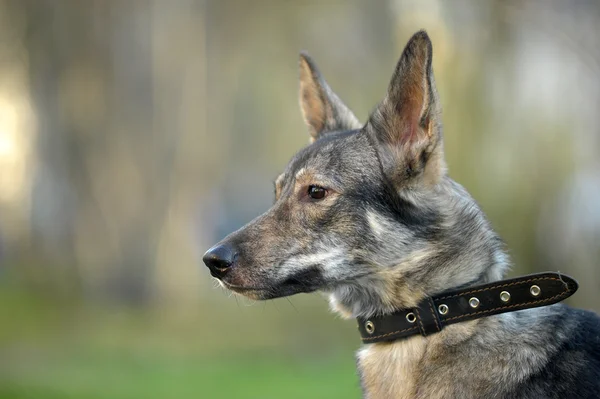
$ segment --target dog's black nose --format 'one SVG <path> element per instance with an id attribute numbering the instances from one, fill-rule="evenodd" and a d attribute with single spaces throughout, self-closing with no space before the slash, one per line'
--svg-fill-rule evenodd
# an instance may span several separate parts
<path id="1" fill-rule="evenodd" d="M 237 254 L 233 247 L 225 244 L 221 244 L 210 249 L 203 255 L 203 261 L 210 271 L 213 276 L 219 278 L 224 276 L 229 268 L 233 265 Z"/>

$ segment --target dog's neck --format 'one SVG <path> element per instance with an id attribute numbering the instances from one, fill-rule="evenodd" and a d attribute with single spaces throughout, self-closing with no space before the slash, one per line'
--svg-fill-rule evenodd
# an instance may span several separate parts
<path id="1" fill-rule="evenodd" d="M 460 218 L 450 216 L 440 224 L 445 230 L 437 241 L 425 242 L 412 252 L 402 257 L 394 267 L 374 267 L 376 272 L 336 287 L 330 291 L 330 301 L 332 308 L 346 318 L 367 317 L 389 314 L 401 309 L 416 307 L 423 298 L 464 286 L 487 283 L 502 279 L 509 262 L 501 241 L 491 227 L 482 212 L 462 187 L 448 178 L 441 188 L 445 193 L 452 192 L 451 196 L 444 196 L 446 201 L 452 201 L 454 211 L 459 210 Z"/>
<path id="2" fill-rule="evenodd" d="M 432 296 L 448 290 L 500 280 L 503 276 L 492 269 L 472 280 L 466 280 L 428 291 L 411 289 L 409 282 L 399 281 L 386 282 L 376 277 L 367 277 L 363 278 L 355 284 L 349 284 L 338 287 L 330 293 L 329 297 L 332 310 L 348 319 L 360 317 L 366 318 L 394 313 L 398 310 L 416 307 L 421 300 L 427 296 Z M 391 287 L 397 287 L 396 291 Z"/>
<path id="3" fill-rule="evenodd" d="M 439 268 L 460 270 L 460 268 L 470 268 L 481 271 L 475 275 L 468 273 L 456 272 L 442 278 L 438 278 L 434 281 L 426 281 L 427 272 L 423 274 L 421 279 L 416 276 L 395 276 L 393 269 L 386 273 L 380 273 L 363 277 L 355 282 L 336 287 L 330 294 L 330 302 L 332 309 L 346 318 L 369 317 L 390 314 L 400 309 L 406 309 L 416 307 L 421 300 L 427 296 L 436 295 L 448 290 L 500 280 L 507 265 L 506 255 L 500 249 L 493 257 L 494 262 L 485 266 L 481 264 L 462 264 L 460 259 L 456 259 L 456 268 L 450 268 L 448 264 L 436 265 L 434 261 L 428 262 L 424 260 L 422 268 L 428 268 L 432 274 Z"/>

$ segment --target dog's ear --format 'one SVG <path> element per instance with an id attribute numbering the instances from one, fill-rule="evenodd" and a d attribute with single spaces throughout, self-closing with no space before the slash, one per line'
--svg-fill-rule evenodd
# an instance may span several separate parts
<path id="1" fill-rule="evenodd" d="M 366 128 L 368 134 L 374 137 L 384 170 L 393 183 L 406 183 L 410 178 L 421 176 L 434 183 L 445 173 L 440 116 L 440 108 L 435 85 L 432 67 L 432 44 L 426 32 L 420 30 L 409 40 L 395 69 L 385 98 L 371 116 Z"/>
<path id="2" fill-rule="evenodd" d="M 309 129 L 311 143 L 316 140 L 324 133 L 331 131 L 359 129 L 361 125 L 353 114 L 331 89 L 321 75 L 315 64 L 309 56 L 305 53 L 300 53 L 300 103 L 304 119 Z"/>

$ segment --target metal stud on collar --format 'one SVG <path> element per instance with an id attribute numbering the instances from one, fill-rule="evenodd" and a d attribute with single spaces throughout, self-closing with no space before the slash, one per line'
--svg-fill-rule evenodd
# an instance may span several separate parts
<path id="1" fill-rule="evenodd" d="M 365 329 L 369 334 L 373 334 L 375 330 L 375 327 L 373 323 L 374 322 L 368 321 L 365 324 Z"/>
<path id="2" fill-rule="evenodd" d="M 536 285 L 532 285 L 530 288 L 530 292 L 533 297 L 535 297 L 539 296 L 541 292 L 541 288 L 540 287 Z"/>
<path id="3" fill-rule="evenodd" d="M 447 314 L 449 310 L 448 306 L 445 304 L 440 304 L 438 307 L 438 312 L 443 315 Z"/>
<path id="4" fill-rule="evenodd" d="M 406 320 L 410 323 L 412 324 L 413 323 L 416 321 L 416 316 L 411 312 L 406 315 Z"/>
<path id="5" fill-rule="evenodd" d="M 480 302 L 478 298 L 474 297 L 473 297 L 469 299 L 469 304 L 471 308 L 477 308 L 479 306 Z"/>
<path id="6" fill-rule="evenodd" d="M 500 297 L 501 301 L 505 303 L 509 301 L 511 297 L 510 293 L 506 291 L 502 291 L 500 294 Z"/>

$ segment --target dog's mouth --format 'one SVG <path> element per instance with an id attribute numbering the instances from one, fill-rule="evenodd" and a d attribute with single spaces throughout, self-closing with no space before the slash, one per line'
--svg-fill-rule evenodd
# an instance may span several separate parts
<path id="1" fill-rule="evenodd" d="M 242 286 L 228 283 L 222 280 L 221 280 L 223 287 L 243 296 L 256 300 L 265 300 L 272 299 L 285 296 L 293 295 L 293 293 L 284 294 L 279 287 L 268 287 L 246 286 Z"/>
<path id="2" fill-rule="evenodd" d="M 253 292 L 259 292 L 268 291 L 271 289 L 267 287 L 244 286 L 237 285 L 229 283 L 223 280 L 219 280 L 225 288 L 226 288 L 237 293 L 243 294 Z"/>
<path id="3" fill-rule="evenodd" d="M 232 291 L 253 299 L 263 300 L 289 296 L 300 293 L 308 293 L 316 291 L 325 287 L 325 282 L 320 271 L 315 268 L 310 268 L 286 277 L 284 280 L 258 285 L 252 285 L 238 284 L 228 281 L 227 277 L 223 278 L 219 280 L 224 287 Z"/>

